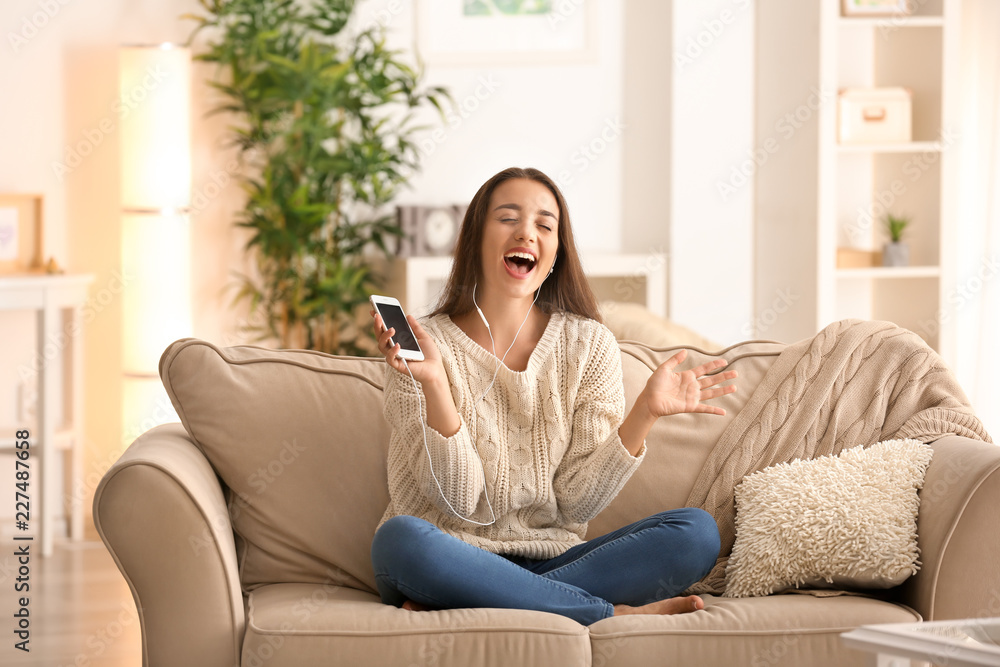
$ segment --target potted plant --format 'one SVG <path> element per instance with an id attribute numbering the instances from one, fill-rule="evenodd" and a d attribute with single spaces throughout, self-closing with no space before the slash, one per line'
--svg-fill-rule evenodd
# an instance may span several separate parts
<path id="1" fill-rule="evenodd" d="M 246 248 L 253 262 L 252 275 L 241 275 L 236 301 L 248 300 L 260 339 L 276 340 L 281 347 L 313 349 L 338 354 L 362 354 L 373 350 L 367 319 L 367 298 L 380 282 L 373 263 L 389 254 L 387 240 L 401 233 L 389 204 L 419 166 L 419 153 L 414 141 L 416 112 L 431 105 L 441 114 L 440 99 L 449 97 L 444 88 L 420 86 L 421 74 L 385 46 L 384 30 L 375 25 L 356 33 L 348 28 L 355 0 L 199 0 L 205 14 L 184 16 L 198 23 L 187 43 L 204 31 L 210 37 L 194 59 L 219 65 L 212 85 L 224 98 L 215 110 L 234 115 L 231 137 L 238 149 L 243 169 L 239 178 L 248 198 L 237 223 L 251 232 Z"/>
<path id="2" fill-rule="evenodd" d="M 889 213 L 883 220 L 885 228 L 889 236 L 889 241 L 885 245 L 883 251 L 883 266 L 892 267 L 909 266 L 909 246 L 902 239 L 905 230 L 911 221 L 909 217 L 896 215 Z"/>

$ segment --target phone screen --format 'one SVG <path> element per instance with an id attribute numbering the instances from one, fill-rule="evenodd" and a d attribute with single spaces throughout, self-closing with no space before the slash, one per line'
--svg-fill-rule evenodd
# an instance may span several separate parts
<path id="1" fill-rule="evenodd" d="M 394 343 L 400 344 L 401 348 L 407 350 L 416 352 L 420 351 L 409 325 L 405 318 L 403 311 L 399 306 L 383 303 L 379 303 L 378 309 L 386 329 L 391 328 L 395 328 L 395 333 L 392 338 Z"/>

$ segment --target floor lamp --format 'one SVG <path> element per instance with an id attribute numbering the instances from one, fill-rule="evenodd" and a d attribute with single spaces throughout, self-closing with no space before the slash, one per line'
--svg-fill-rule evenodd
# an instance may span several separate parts
<path id="1" fill-rule="evenodd" d="M 124 378 L 123 405 L 123 436 L 126 444 L 152 426 L 177 419 L 158 377 L 158 361 L 164 349 L 174 340 L 191 335 L 190 260 L 191 149 L 190 144 L 190 100 L 191 60 L 189 50 L 172 44 L 122 46 L 119 53 L 120 83 L 121 206 L 122 221 L 123 330 L 122 347 Z"/>

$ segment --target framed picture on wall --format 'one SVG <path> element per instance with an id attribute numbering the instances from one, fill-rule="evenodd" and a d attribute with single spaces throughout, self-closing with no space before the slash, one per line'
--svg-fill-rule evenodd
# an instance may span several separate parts
<path id="1" fill-rule="evenodd" d="M 426 64 L 452 66 L 510 66 L 597 63 L 596 23 L 597 1 L 591 0 L 417 0 L 415 21 L 416 49 Z"/>
<path id="2" fill-rule="evenodd" d="M 910 14 L 912 10 L 912 0 L 842 0 L 842 15 L 846 17 L 872 17 L 906 15 Z"/>
<path id="3" fill-rule="evenodd" d="M 42 231 L 43 227 L 42 210 L 42 196 L 34 194 L 22 194 L 0 193 L 0 274 L 22 273 L 32 271 L 41 270 L 43 266 Z"/>

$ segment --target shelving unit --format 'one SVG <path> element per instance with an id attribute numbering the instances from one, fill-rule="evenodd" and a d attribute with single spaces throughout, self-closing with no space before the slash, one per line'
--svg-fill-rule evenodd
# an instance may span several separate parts
<path id="1" fill-rule="evenodd" d="M 820 0 L 820 89 L 835 92 L 845 88 L 903 87 L 911 89 L 913 141 L 899 144 L 839 145 L 837 98 L 819 109 L 819 146 L 816 285 L 816 329 L 846 317 L 890 320 L 917 333 L 948 359 L 954 339 L 941 316 L 948 276 L 952 275 L 950 233 L 955 227 L 955 158 L 949 150 L 955 140 L 952 119 L 956 117 L 951 89 L 956 73 L 960 0 L 928 0 L 916 3 L 913 15 L 903 17 L 865 18 L 841 16 L 841 0 Z M 908 215 L 912 220 L 903 237 L 910 245 L 910 267 L 841 269 L 836 266 L 837 247 L 879 250 L 885 237 L 880 220 L 888 213 Z"/>
<path id="2" fill-rule="evenodd" d="M 939 266 L 909 266 L 907 267 L 886 267 L 852 268 L 836 269 L 836 275 L 838 279 L 896 279 L 919 278 L 938 278 L 941 273 Z"/>

